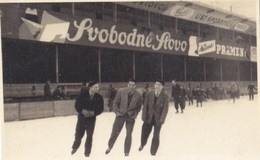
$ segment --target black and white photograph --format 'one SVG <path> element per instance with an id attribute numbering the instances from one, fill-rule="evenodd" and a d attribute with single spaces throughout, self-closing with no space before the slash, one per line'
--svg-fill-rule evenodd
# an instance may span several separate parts
<path id="1" fill-rule="evenodd" d="M 168 160 L 260 160 L 260 116 L 258 100 L 259 69 L 257 52 L 259 52 L 259 0 L 204 0 L 184 1 L 180 0 L 150 1 L 104 1 L 61 0 L 53 1 L 43 0 L 39 1 L 21 0 L 0 0 L 0 104 L 1 121 L 0 134 L 0 159 L 9 160 Z"/>

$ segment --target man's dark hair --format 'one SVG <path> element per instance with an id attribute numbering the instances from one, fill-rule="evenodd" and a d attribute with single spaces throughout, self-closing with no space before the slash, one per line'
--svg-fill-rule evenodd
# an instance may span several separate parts
<path id="1" fill-rule="evenodd" d="M 88 87 L 92 87 L 94 85 L 98 83 L 97 81 L 91 81 L 88 83 Z"/>
<path id="2" fill-rule="evenodd" d="M 131 78 L 127 81 L 130 82 L 135 82 L 136 84 L 136 80 L 132 78 Z"/>
<path id="3" fill-rule="evenodd" d="M 165 83 L 164 80 L 156 80 L 156 82 L 158 82 L 162 84 L 164 86 Z"/>

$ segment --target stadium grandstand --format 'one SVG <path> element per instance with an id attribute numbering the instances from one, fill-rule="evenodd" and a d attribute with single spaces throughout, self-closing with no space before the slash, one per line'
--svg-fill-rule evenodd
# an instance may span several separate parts
<path id="1" fill-rule="evenodd" d="M 0 9 L 2 13 L 1 24 L 4 94 L 5 103 L 40 100 L 43 95 L 43 87 L 46 80 L 50 79 L 52 92 L 59 85 L 65 85 L 71 99 L 78 95 L 83 82 L 94 80 L 101 83 L 100 91 L 105 97 L 110 83 L 116 88 L 125 86 L 128 79 L 132 77 L 136 79 L 138 88 L 142 89 L 146 83 L 151 84 L 157 79 L 162 79 L 166 81 L 166 90 L 170 95 L 171 85 L 171 80 L 175 79 L 185 86 L 195 86 L 199 85 L 203 88 L 211 88 L 216 84 L 220 87 L 225 87 L 232 81 L 238 82 L 242 94 L 246 94 L 247 85 L 252 81 L 256 86 L 257 76 L 256 22 L 244 16 L 208 6 L 198 2 L 186 1 L 160 2 L 144 2 L 86 2 L 64 3 L 0 3 Z"/>

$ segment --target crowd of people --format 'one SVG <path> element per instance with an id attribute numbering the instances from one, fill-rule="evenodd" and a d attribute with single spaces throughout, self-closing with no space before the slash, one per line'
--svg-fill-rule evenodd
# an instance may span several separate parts
<path id="1" fill-rule="evenodd" d="M 62 100 L 69 99 L 69 96 L 67 92 L 66 87 L 65 85 L 58 85 L 53 92 L 53 94 L 51 91 L 50 82 L 51 81 L 47 80 L 44 86 L 44 99 L 47 100 Z"/>
<path id="2" fill-rule="evenodd" d="M 109 111 L 113 111 L 115 113 L 115 117 L 110 137 L 107 142 L 108 147 L 104 153 L 109 155 L 124 125 L 126 129 L 126 135 L 124 143 L 124 152 L 125 156 L 129 156 L 132 142 L 132 134 L 135 123 L 135 120 L 142 108 L 141 116 L 143 123 L 140 132 L 141 137 L 139 151 L 142 151 L 146 144 L 152 129 L 153 131 L 153 135 L 150 148 L 150 155 L 155 156 L 159 147 L 160 141 L 160 132 L 168 113 L 170 98 L 172 99 L 177 113 L 183 113 L 185 108 L 186 102 L 187 100 L 189 105 L 193 105 L 193 101 L 195 98 L 197 107 L 203 107 L 203 102 L 210 98 L 217 100 L 223 98 L 222 92 L 222 88 L 218 89 L 216 84 L 211 90 L 209 89 L 204 90 L 199 86 L 192 88 L 190 86 L 186 88 L 174 80 L 172 82 L 172 92 L 171 97 L 169 97 L 165 90 L 163 80 L 156 80 L 153 87 L 150 88 L 148 84 L 146 84 L 141 95 L 136 89 L 136 82 L 133 78 L 128 81 L 127 87 L 121 88 L 117 90 L 110 84 L 108 89 L 109 107 Z M 96 122 L 96 117 L 102 113 L 104 109 L 104 101 L 102 95 L 98 94 L 99 86 L 99 82 L 91 81 L 82 87 L 79 97 L 76 99 L 75 108 L 78 114 L 78 118 L 75 133 L 75 138 L 72 147 L 71 154 L 74 154 L 78 149 L 81 143 L 81 141 L 85 133 L 86 133 L 84 156 L 89 157 L 91 152 L 94 130 Z M 238 96 L 239 88 L 235 82 L 231 82 L 224 92 L 230 95 L 233 100 L 233 104 Z M 248 86 L 250 100 L 253 100 L 254 91 L 258 89 L 254 86 L 251 82 Z"/>
<path id="3" fill-rule="evenodd" d="M 155 156 L 159 147 L 160 141 L 160 131 L 168 113 L 169 103 L 172 99 L 176 112 L 174 113 L 183 113 L 187 102 L 189 106 L 196 103 L 196 107 L 203 107 L 203 102 L 209 99 L 215 100 L 226 99 L 224 98 L 232 99 L 234 104 L 240 93 L 239 85 L 235 82 L 231 82 L 228 86 L 224 87 L 215 85 L 211 88 L 204 89 L 200 85 L 193 87 L 190 85 L 186 88 L 175 80 L 172 80 L 172 84 L 171 97 L 169 97 L 165 90 L 163 80 L 156 80 L 153 87 L 149 87 L 148 82 L 143 89 L 142 94 L 136 90 L 136 82 L 133 78 L 128 81 L 127 87 L 116 89 L 110 83 L 107 91 L 108 105 L 109 111 L 115 113 L 115 118 L 112 129 L 111 135 L 108 141 L 108 147 L 104 154 L 109 154 L 113 147 L 124 125 L 126 126 L 126 134 L 124 146 L 124 152 L 125 156 L 128 156 L 130 152 L 132 140 L 132 133 L 137 115 L 142 110 L 142 115 L 141 115 L 143 123 L 141 130 L 141 137 L 140 146 L 138 150 L 142 151 L 147 142 L 150 134 L 153 128 L 153 136 L 150 148 L 150 155 Z M 78 114 L 78 118 L 75 133 L 75 138 L 72 147 L 71 155 L 75 153 L 81 144 L 81 140 L 86 132 L 86 134 L 85 149 L 84 156 L 89 157 L 91 152 L 94 130 L 97 116 L 101 114 L 104 110 L 104 101 L 102 95 L 98 94 L 99 87 L 99 83 L 95 81 L 90 81 L 89 83 L 83 82 L 80 93 L 75 102 L 75 108 Z M 51 93 L 50 81 L 48 80 L 44 86 L 44 96 L 45 100 L 60 100 L 67 99 L 68 97 L 65 85 L 58 85 L 55 90 Z M 258 90 L 251 82 L 248 86 L 249 100 L 254 100 L 254 93 Z"/>
<path id="4" fill-rule="evenodd" d="M 179 108 L 181 109 L 181 113 L 183 113 L 184 108 L 186 104 L 186 101 L 188 101 L 188 106 L 193 105 L 193 101 L 196 100 L 196 106 L 198 107 L 202 107 L 203 100 L 204 101 L 206 101 L 210 99 L 215 100 L 228 99 L 232 99 L 234 104 L 236 102 L 234 101 L 240 97 L 240 90 L 239 85 L 235 82 L 230 82 L 228 86 L 224 87 L 220 86 L 219 88 L 216 83 L 214 86 L 215 87 L 203 89 L 202 87 L 198 85 L 198 86 L 191 88 L 190 85 L 186 88 L 179 84 L 174 80 L 172 82 L 172 96 L 174 104 L 176 111 L 176 113 L 179 113 Z M 254 98 L 254 94 L 256 93 L 257 89 L 253 84 L 254 83 L 250 83 L 247 88 L 249 96 L 249 100 L 253 100 Z"/>

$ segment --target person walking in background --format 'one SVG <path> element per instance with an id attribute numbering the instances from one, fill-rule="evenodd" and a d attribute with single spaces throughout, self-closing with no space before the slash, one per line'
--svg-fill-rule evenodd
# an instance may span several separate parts
<path id="1" fill-rule="evenodd" d="M 76 127 L 75 138 L 72 148 L 71 154 L 75 153 L 79 147 L 81 143 L 81 139 L 83 138 L 85 132 L 85 130 L 87 135 L 85 143 L 85 149 L 84 153 L 86 157 L 90 157 L 89 156 L 91 152 L 93 136 L 95 126 L 96 118 L 99 115 L 103 112 L 104 108 L 104 104 L 103 97 L 99 94 L 96 92 L 99 90 L 99 86 L 98 82 L 92 81 L 93 82 L 89 82 L 88 87 L 89 89 L 84 91 L 80 93 L 79 97 L 76 99 L 75 108 L 78 114 L 78 118 Z"/>
<path id="2" fill-rule="evenodd" d="M 186 102 L 187 92 L 185 88 L 181 85 L 180 86 L 180 93 L 179 104 L 181 109 L 181 113 L 183 113 L 184 108 L 185 110 Z"/>
<path id="3" fill-rule="evenodd" d="M 213 98 L 214 100 L 218 100 L 219 98 L 219 94 L 218 96 L 219 90 L 216 83 L 215 82 L 215 86 L 212 88 L 213 94 Z"/>
<path id="4" fill-rule="evenodd" d="M 52 94 L 50 86 L 50 80 L 46 80 L 46 82 L 44 86 L 44 99 L 47 100 L 51 100 L 52 96 Z"/>
<path id="5" fill-rule="evenodd" d="M 114 144 L 120 133 L 125 123 L 126 129 L 126 136 L 124 146 L 124 150 L 125 156 L 128 156 L 130 151 L 132 139 L 132 132 L 134 127 L 135 121 L 136 118 L 141 108 L 142 104 L 142 97 L 140 93 L 136 91 L 136 82 L 133 78 L 128 81 L 128 87 L 119 89 L 114 100 L 113 104 L 114 110 L 116 115 L 112 130 L 112 132 L 108 143 L 108 147 L 106 151 L 105 152 L 106 154 L 110 153 L 111 149 L 113 148 Z"/>
<path id="6" fill-rule="evenodd" d="M 237 85 L 234 81 L 232 82 L 231 83 L 229 89 L 230 87 L 230 98 L 233 99 L 233 103 L 235 103 L 235 100 L 237 96 L 238 90 Z"/>
<path id="7" fill-rule="evenodd" d="M 247 91 L 248 89 L 249 96 L 249 100 L 254 100 L 254 90 L 257 90 L 253 84 L 252 81 L 248 86 Z"/>
<path id="8" fill-rule="evenodd" d="M 172 80 L 172 96 L 174 104 L 176 111 L 175 113 L 179 113 L 179 107 L 181 100 L 181 88 L 179 84 L 175 82 L 177 81 L 176 80 Z M 181 113 L 183 113 L 183 109 L 180 105 L 181 111 Z"/>
<path id="9" fill-rule="evenodd" d="M 109 111 L 111 112 L 113 109 L 113 101 L 115 97 L 117 92 L 115 88 L 111 85 L 113 84 L 110 84 L 108 90 L 108 103 Z"/>
<path id="10" fill-rule="evenodd" d="M 187 89 L 187 95 L 189 106 L 192 105 L 193 105 L 193 92 L 191 88 L 189 86 Z"/>
<path id="11" fill-rule="evenodd" d="M 195 90 L 195 94 L 196 102 L 197 103 L 196 107 L 200 106 L 199 105 L 199 103 L 202 108 L 203 91 L 198 85 Z"/>
<path id="12" fill-rule="evenodd" d="M 155 156 L 157 152 L 159 145 L 160 134 L 161 128 L 165 121 L 168 111 L 169 105 L 168 96 L 162 89 L 164 85 L 164 81 L 160 80 L 156 81 L 154 86 L 154 90 L 148 92 L 146 96 L 145 101 L 143 106 L 142 117 L 143 122 L 141 134 L 141 144 L 139 148 L 140 152 L 146 144 L 149 136 L 151 132 L 152 128 L 154 128 L 153 133 L 152 143 L 150 148 L 150 152 L 152 156 Z"/>
<path id="13" fill-rule="evenodd" d="M 145 97 L 149 90 L 149 84 L 147 82 L 143 90 L 143 103 L 145 101 Z"/>

